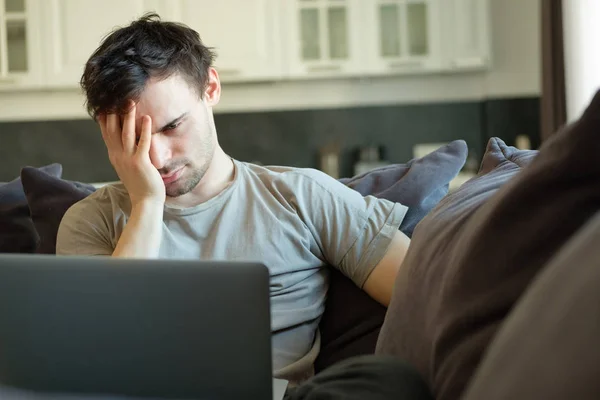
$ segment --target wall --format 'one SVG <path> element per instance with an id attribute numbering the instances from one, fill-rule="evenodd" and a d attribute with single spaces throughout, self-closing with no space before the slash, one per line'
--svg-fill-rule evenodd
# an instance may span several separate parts
<path id="1" fill-rule="evenodd" d="M 222 145 L 233 157 L 269 163 L 316 167 L 319 147 L 330 142 L 343 139 L 342 174 L 351 174 L 352 151 L 355 146 L 371 143 L 387 145 L 390 162 L 402 162 L 411 157 L 413 144 L 424 142 L 438 142 L 461 138 L 467 140 L 474 156 L 479 158 L 488 136 L 501 136 L 511 143 L 519 132 L 530 135 L 535 146 L 539 136 L 538 100 L 540 91 L 539 0 L 491 0 L 492 13 L 493 67 L 485 72 L 422 76 L 330 80 L 224 85 L 221 102 L 215 109 L 217 127 Z M 65 167 L 65 176 L 88 181 L 108 180 L 114 177 L 96 126 L 89 119 L 83 110 L 83 97 L 75 91 L 0 94 L 0 122 L 0 150 L 0 180 L 6 180 L 17 174 L 22 164 L 39 165 L 50 162 L 61 162 Z"/>
<path id="2" fill-rule="evenodd" d="M 596 92 L 600 87 L 600 53 L 594 50 L 600 33 L 600 2 L 593 0 L 570 0 L 562 2 L 565 63 L 565 71 L 567 122 L 572 122 L 577 119 L 589 104 Z"/>

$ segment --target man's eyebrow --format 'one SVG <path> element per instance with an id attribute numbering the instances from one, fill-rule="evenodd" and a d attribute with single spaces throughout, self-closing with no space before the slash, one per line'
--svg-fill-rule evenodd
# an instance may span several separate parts
<path id="1" fill-rule="evenodd" d="M 163 127 L 157 130 L 158 133 L 163 132 L 169 128 L 170 126 L 175 124 L 183 119 L 188 113 L 189 112 L 185 112 L 179 116 L 163 126 Z"/>

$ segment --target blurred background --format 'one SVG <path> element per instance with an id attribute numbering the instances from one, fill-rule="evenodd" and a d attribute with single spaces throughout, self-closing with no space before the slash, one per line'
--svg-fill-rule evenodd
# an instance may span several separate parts
<path id="1" fill-rule="evenodd" d="M 336 177 L 350 176 L 383 164 L 405 162 L 450 141 L 464 138 L 471 151 L 465 170 L 476 170 L 488 138 L 496 136 L 517 147 L 537 148 L 548 134 L 543 134 L 543 31 L 555 14 L 546 12 L 540 0 L 73 0 L 0 0 L 0 182 L 14 179 L 25 165 L 40 166 L 55 162 L 63 164 L 65 179 L 95 182 L 116 180 L 97 126 L 86 113 L 79 83 L 85 62 L 107 33 L 152 10 L 164 19 L 183 22 L 198 31 L 204 43 L 217 51 L 216 67 L 220 74 L 223 88 L 220 104 L 214 110 L 219 139 L 225 151 L 237 159 L 261 163 L 319 168 Z M 551 133 L 565 121 L 564 104 L 549 128 Z M 551 37 L 550 48 L 562 50 Z"/>

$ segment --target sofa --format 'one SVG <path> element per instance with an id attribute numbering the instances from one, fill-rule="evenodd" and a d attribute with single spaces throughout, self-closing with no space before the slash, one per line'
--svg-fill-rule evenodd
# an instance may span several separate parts
<path id="1" fill-rule="evenodd" d="M 411 246 L 397 277 L 390 306 L 386 310 L 353 285 L 348 279 L 331 268 L 329 294 L 321 323 L 322 349 L 315 366 L 318 373 L 343 360 L 362 354 L 393 356 L 408 362 L 420 374 L 437 400 L 597 398 L 600 391 L 597 381 L 600 359 L 594 340 L 599 332 L 600 282 L 598 245 L 600 240 L 600 166 L 596 158 L 600 151 L 600 142 L 595 136 L 600 130 L 600 91 L 578 121 L 560 130 L 538 150 L 520 150 L 506 144 L 499 138 L 490 138 L 477 175 L 450 193 L 449 182 L 459 173 L 466 160 L 467 146 L 459 139 L 424 157 L 372 171 L 341 181 L 364 195 L 370 194 L 406 204 L 410 209 L 400 229 L 412 238 Z M 0 186 L 0 252 L 53 253 L 59 221 L 68 207 L 95 190 L 93 185 L 61 179 L 61 165 L 54 164 L 38 168 L 25 167 L 15 180 Z"/>

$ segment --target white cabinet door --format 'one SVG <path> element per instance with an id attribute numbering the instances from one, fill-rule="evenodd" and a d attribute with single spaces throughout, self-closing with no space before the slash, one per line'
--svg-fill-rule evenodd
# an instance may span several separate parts
<path id="1" fill-rule="evenodd" d="M 143 15 L 145 11 L 151 11 L 150 5 L 157 3 L 139 0 L 43 0 L 45 7 L 45 18 L 47 22 L 45 40 L 47 61 L 46 74 L 47 85 L 51 87 L 77 87 L 84 69 L 85 63 L 100 44 L 104 36 L 117 27 L 126 25 Z"/>
<path id="2" fill-rule="evenodd" d="M 0 0 L 0 90 L 15 90 L 40 87 L 42 83 L 43 61 L 41 54 L 42 47 L 40 40 L 41 36 L 40 21 L 41 17 L 40 0 Z"/>
<path id="3" fill-rule="evenodd" d="M 286 62 L 286 75 L 297 78 L 304 77 L 332 77 L 357 75 L 361 73 L 365 57 L 363 43 L 362 26 L 364 22 L 360 13 L 362 0 L 287 0 L 283 12 L 286 27 L 284 47 Z"/>
<path id="4" fill-rule="evenodd" d="M 204 45 L 212 48 L 217 54 L 215 66 L 222 82 L 234 82 L 264 80 L 274 80 L 281 77 L 281 39 L 279 31 L 279 8 L 280 0 L 178 0 L 170 2 L 165 15 L 170 19 L 184 23 L 198 32 Z"/>
<path id="5" fill-rule="evenodd" d="M 439 69 L 441 57 L 439 20 L 440 16 L 439 0 L 365 0 L 363 4 L 366 30 L 365 37 L 369 40 L 366 49 L 368 56 L 368 68 L 370 73 L 377 74 L 391 74 L 432 71 Z"/>
<path id="6" fill-rule="evenodd" d="M 491 24 L 489 0 L 450 0 L 444 2 L 444 17 L 443 26 L 445 26 L 443 38 L 447 54 L 446 63 L 448 68 L 458 70 L 478 69 L 489 66 L 491 62 L 491 51 L 490 36 Z"/>

